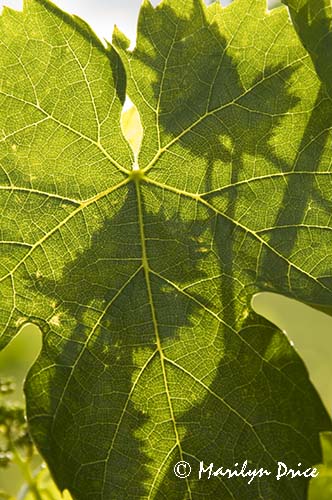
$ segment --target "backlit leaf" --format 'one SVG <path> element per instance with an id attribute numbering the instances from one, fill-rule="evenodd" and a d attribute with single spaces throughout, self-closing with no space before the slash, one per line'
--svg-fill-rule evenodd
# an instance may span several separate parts
<path id="1" fill-rule="evenodd" d="M 61 489 L 66 489 L 78 500 L 168 499 L 305 500 L 308 482 L 305 478 L 275 480 L 278 460 L 295 469 L 300 461 L 305 468 L 321 461 L 319 432 L 330 429 L 332 423 L 311 384 L 304 366 L 281 331 L 254 313 L 250 304 L 253 293 L 266 290 L 280 293 L 330 311 L 332 295 L 330 133 L 332 114 L 329 97 L 307 46 L 303 47 L 284 7 L 268 12 L 264 0 L 237 0 L 224 10 L 217 2 L 208 7 L 198 0 L 165 0 L 155 9 L 145 0 L 140 12 L 137 46 L 132 53 L 124 36 L 116 30 L 112 47 L 105 48 L 82 21 L 64 14 L 46 0 L 26 0 L 23 13 L 5 10 L 0 20 L 0 197 L 2 213 L 0 279 L 2 341 L 4 346 L 28 319 L 41 327 L 44 337 L 41 354 L 26 381 L 28 417 L 32 435 Z M 130 97 L 137 107 L 145 136 L 137 160 L 121 132 L 120 117 L 127 87 Z M 249 483 L 246 477 L 198 477 L 200 461 L 230 468 L 247 460 L 249 469 L 262 467 L 272 472 Z M 174 465 L 181 460 L 191 464 L 191 475 L 181 480 L 175 476 Z"/>

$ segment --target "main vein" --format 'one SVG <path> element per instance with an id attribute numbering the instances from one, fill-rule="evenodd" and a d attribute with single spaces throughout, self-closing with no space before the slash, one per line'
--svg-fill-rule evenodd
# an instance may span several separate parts
<path id="1" fill-rule="evenodd" d="M 160 357 L 161 368 L 165 387 L 165 391 L 167 399 L 174 432 L 176 444 L 177 448 L 178 448 L 181 461 L 183 461 L 183 453 L 179 435 L 175 419 L 174 411 L 170 394 L 165 364 L 165 356 L 163 352 L 159 331 L 151 284 L 150 276 L 151 272 L 148 260 L 145 233 L 141 193 L 139 180 L 135 180 L 136 190 L 137 195 L 138 213 L 140 236 L 142 252 L 142 264 L 144 272 L 152 320 L 156 342 L 157 349 Z M 192 499 L 189 483 L 186 478 L 187 487 L 190 500 Z"/>

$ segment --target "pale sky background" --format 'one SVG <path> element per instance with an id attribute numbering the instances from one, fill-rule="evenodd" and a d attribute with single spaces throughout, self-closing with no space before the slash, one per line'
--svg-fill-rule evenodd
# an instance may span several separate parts
<path id="1" fill-rule="evenodd" d="M 141 0 L 54 0 L 52 1 L 64 10 L 77 15 L 87 21 L 100 38 L 105 38 L 111 42 L 113 28 L 115 24 L 119 27 L 134 44 L 136 33 L 136 25 L 139 9 L 141 4 Z M 17 9 L 22 9 L 22 0 L 0 0 L 0 8 L 4 5 Z M 222 5 L 227 5 L 232 0 L 221 0 Z M 157 0 L 150 0 L 154 6 L 160 2 Z M 270 4 L 275 0 L 270 0 Z"/>
<path id="2" fill-rule="evenodd" d="M 134 43 L 136 35 L 136 25 L 139 9 L 141 4 L 141 0 L 53 0 L 53 2 L 66 11 L 77 15 L 87 21 L 99 37 L 104 38 L 111 41 L 113 29 L 115 24 L 123 31 L 130 40 Z M 22 0 L 0 0 L 0 8 L 4 5 L 17 9 L 22 9 Z M 160 2 L 157 0 L 150 0 L 154 6 Z M 230 0 L 222 0 L 223 5 L 230 3 Z"/>

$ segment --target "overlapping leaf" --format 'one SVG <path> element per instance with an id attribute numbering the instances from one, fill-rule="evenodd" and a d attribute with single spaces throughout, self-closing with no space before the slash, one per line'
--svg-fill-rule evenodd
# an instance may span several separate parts
<path id="1" fill-rule="evenodd" d="M 1 319 L 5 343 L 29 317 L 44 330 L 44 348 L 27 381 L 28 415 L 32 433 L 61 488 L 68 488 L 76 499 L 272 499 L 305 499 L 307 486 L 306 479 L 276 481 L 275 476 L 256 478 L 249 486 L 244 478 L 198 480 L 198 462 L 229 467 L 247 460 L 252 468 L 276 469 L 276 462 L 312 464 L 320 461 L 319 432 L 331 425 L 300 361 L 282 333 L 252 312 L 250 302 L 253 292 L 265 290 L 279 292 L 329 310 L 332 294 L 330 213 L 331 183 L 329 150 L 331 115 L 329 98 L 306 51 L 298 39 L 285 7 L 268 14 L 264 0 L 238 0 L 224 10 L 217 3 L 207 8 L 198 0 L 165 0 L 155 9 L 146 1 L 141 8 L 136 49 L 130 53 L 124 36 L 116 31 L 114 41 L 117 50 L 104 48 L 85 24 L 66 15 L 44 0 L 27 0 L 23 14 L 6 10 L 0 21 L 1 125 L 0 161 L 2 170 Z M 120 113 L 125 91 L 125 73 L 130 96 L 138 107 L 145 134 L 137 166 L 120 130 Z M 192 475 L 182 480 L 174 476 L 173 467 L 180 459 L 191 463 Z"/>

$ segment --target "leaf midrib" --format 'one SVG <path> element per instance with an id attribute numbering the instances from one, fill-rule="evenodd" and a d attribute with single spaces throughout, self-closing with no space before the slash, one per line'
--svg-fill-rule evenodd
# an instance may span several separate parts
<path id="1" fill-rule="evenodd" d="M 142 264 L 144 272 L 147 292 L 156 342 L 157 350 L 159 354 L 161 368 L 165 391 L 167 400 L 175 438 L 175 445 L 179 452 L 180 460 L 183 461 L 183 452 L 179 435 L 172 402 L 170 393 L 165 364 L 165 358 L 160 337 L 158 324 L 155 307 L 151 285 L 150 276 L 151 272 L 148 259 L 148 254 L 146 244 L 143 208 L 141 189 L 141 182 L 136 178 L 135 183 L 137 199 L 138 218 L 141 244 L 142 258 Z M 189 499 L 192 500 L 190 484 L 187 477 L 185 479 L 188 493 L 189 495 Z"/>

